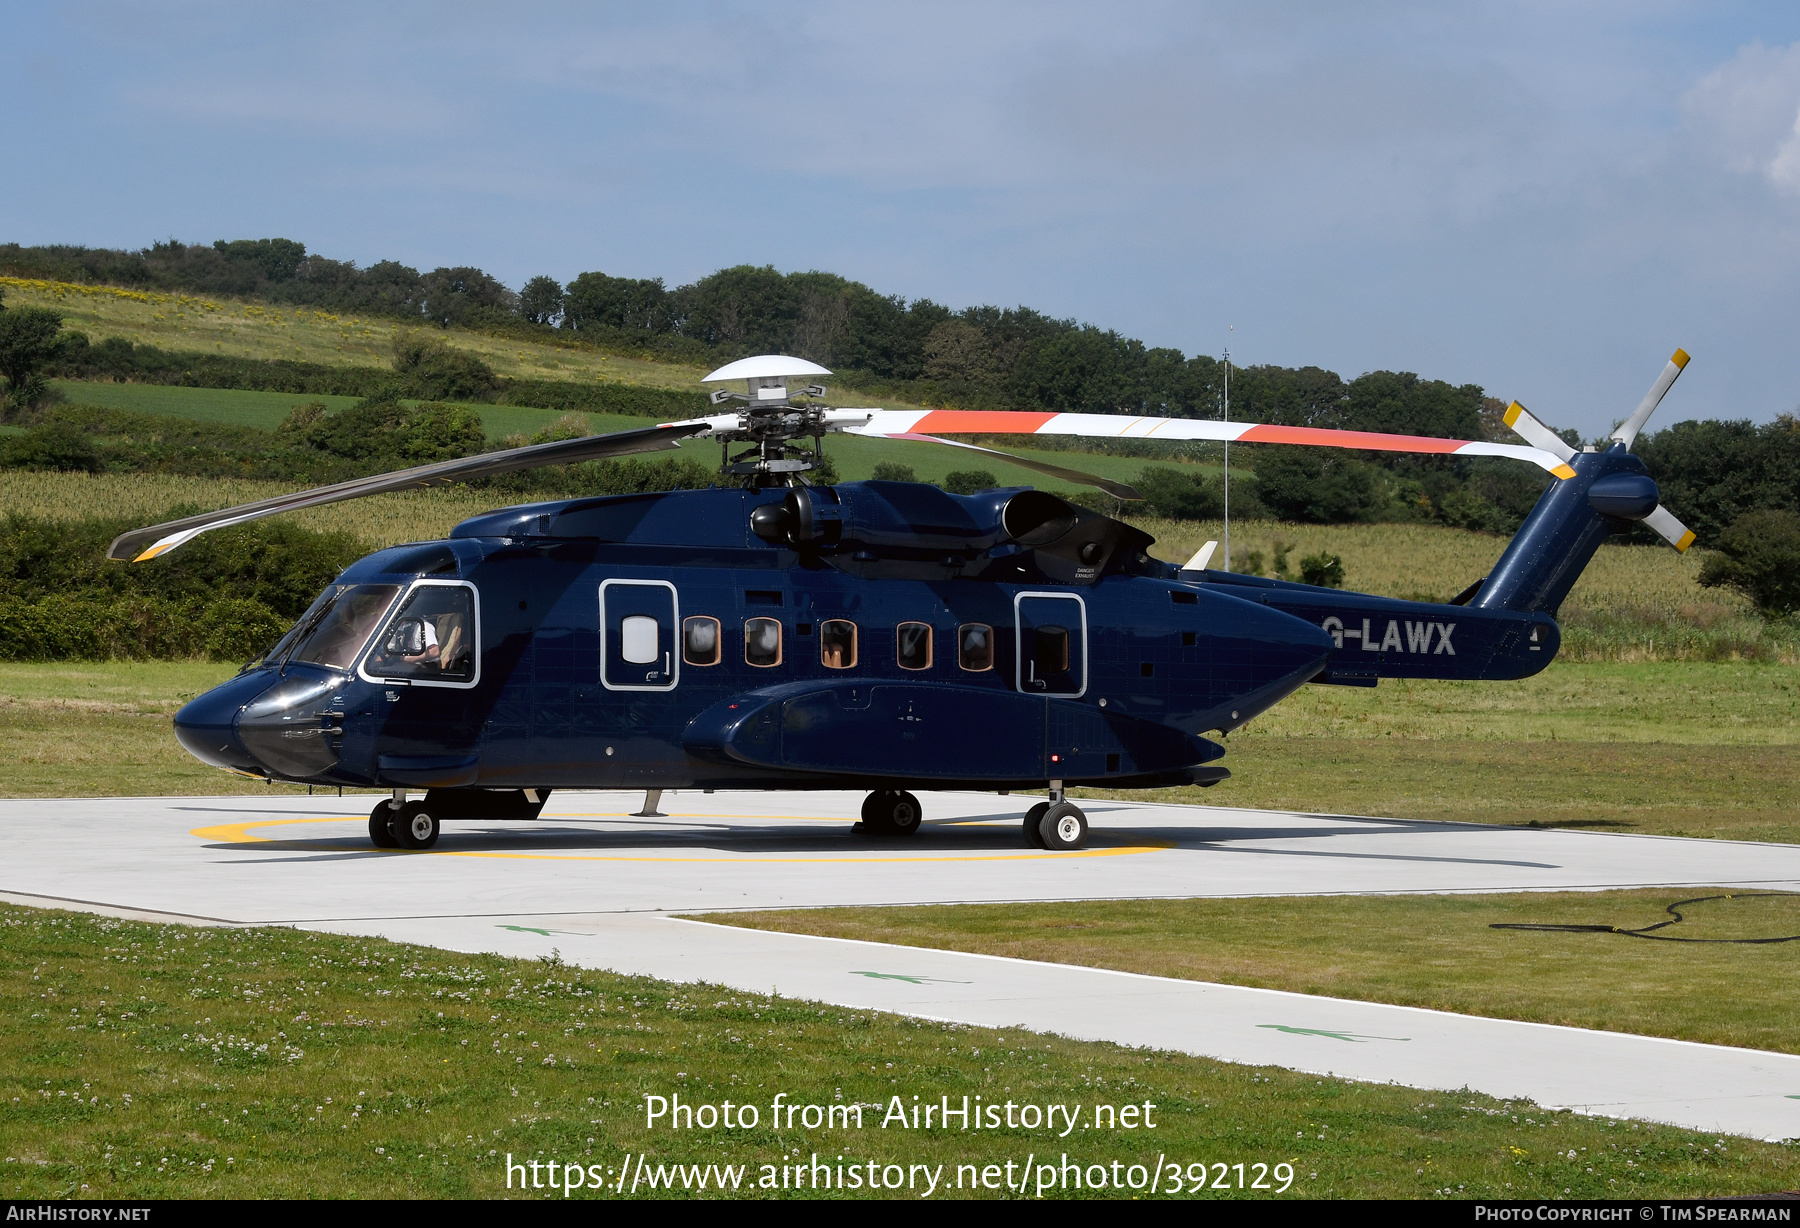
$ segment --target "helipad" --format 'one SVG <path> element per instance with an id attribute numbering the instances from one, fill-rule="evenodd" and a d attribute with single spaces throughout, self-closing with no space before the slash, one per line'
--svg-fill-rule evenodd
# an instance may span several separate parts
<path id="1" fill-rule="evenodd" d="M 0 800 L 6 852 L 0 894 L 21 902 L 214 923 L 285 924 L 469 950 L 561 957 L 583 965 L 994 1026 L 1012 1026 L 1423 1087 L 1476 1090 L 1560 1106 L 1760 1137 L 1800 1137 L 1800 1057 L 1022 961 L 735 929 L 672 919 L 668 913 L 727 909 L 1108 898 L 1595 889 L 1641 886 L 1800 889 L 1800 847 L 1129 803 L 1087 802 L 1093 844 L 1077 854 L 1026 848 L 1018 819 L 1029 799 L 979 794 L 925 794 L 926 827 L 913 839 L 873 840 L 851 833 L 860 793 L 664 794 L 661 817 L 637 817 L 643 794 L 557 794 L 536 823 L 447 824 L 438 848 L 422 853 L 375 850 L 365 835 L 371 797 Z"/>

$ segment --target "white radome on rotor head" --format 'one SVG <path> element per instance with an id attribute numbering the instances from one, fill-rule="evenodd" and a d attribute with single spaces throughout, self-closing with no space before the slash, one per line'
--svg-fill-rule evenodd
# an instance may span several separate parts
<path id="1" fill-rule="evenodd" d="M 763 355 L 740 359 L 717 369 L 703 378 L 701 382 L 714 382 L 741 379 L 783 378 L 793 376 L 831 375 L 831 370 L 804 359 L 782 355 Z"/>

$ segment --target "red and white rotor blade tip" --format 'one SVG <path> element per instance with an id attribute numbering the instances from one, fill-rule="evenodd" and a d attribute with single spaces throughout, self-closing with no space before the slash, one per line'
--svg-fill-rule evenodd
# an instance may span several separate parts
<path id="1" fill-rule="evenodd" d="M 1498 456 L 1530 461 L 1561 479 L 1575 476 L 1563 457 L 1539 447 L 1372 432 L 1234 422 L 1080 413 L 941 410 L 912 411 L 872 410 L 865 425 L 843 427 L 849 433 L 879 437 L 960 434 L 1066 435 L 1095 438 L 1190 440 L 1268 444 L 1293 444 L 1363 450 L 1463 456 Z"/>

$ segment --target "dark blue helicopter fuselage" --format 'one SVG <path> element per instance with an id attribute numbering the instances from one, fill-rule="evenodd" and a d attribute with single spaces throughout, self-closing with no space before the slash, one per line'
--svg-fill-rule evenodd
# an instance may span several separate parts
<path id="1" fill-rule="evenodd" d="M 337 586 L 388 585 L 400 592 L 354 662 L 338 670 L 285 658 L 282 649 L 185 707 L 175 721 L 182 744 L 204 761 L 258 775 L 325 785 L 419 789 L 1043 787 L 1047 782 L 1143 787 L 1216 779 L 1223 748 L 1199 735 L 1242 725 L 1308 681 L 1371 682 L 1376 676 L 1524 677 L 1555 655 L 1555 622 L 1548 616 L 1423 604 L 1175 568 L 1147 557 L 1147 536 L 1029 489 L 961 497 L 913 484 L 858 483 L 794 490 L 716 489 L 566 501 L 507 509 L 460 524 L 450 540 L 384 549 L 347 569 Z M 428 584 L 468 589 L 473 665 L 455 682 L 382 676 L 374 657 L 411 591 Z"/>

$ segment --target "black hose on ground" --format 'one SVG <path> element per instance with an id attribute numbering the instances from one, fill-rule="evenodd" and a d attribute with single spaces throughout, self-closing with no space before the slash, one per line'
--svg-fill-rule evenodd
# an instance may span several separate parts
<path id="1" fill-rule="evenodd" d="M 1678 910 L 1684 906 L 1720 900 L 1739 900 L 1781 898 L 1797 898 L 1796 893 L 1763 893 L 1714 895 L 1681 900 L 1667 906 L 1665 910 L 1672 919 L 1637 929 L 1628 929 L 1607 925 L 1544 924 L 1528 923 L 1491 923 L 1490 928 L 1498 929 L 1555 932 L 1592 933 L 1605 933 L 1652 940 L 1708 944 L 1774 944 L 1800 940 L 1800 934 L 1776 937 L 1750 938 L 1689 938 L 1653 932 L 1680 924 L 1686 917 Z"/>

